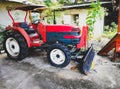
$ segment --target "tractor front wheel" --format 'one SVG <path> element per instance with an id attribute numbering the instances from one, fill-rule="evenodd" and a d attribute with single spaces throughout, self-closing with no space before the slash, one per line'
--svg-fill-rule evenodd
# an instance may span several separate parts
<path id="1" fill-rule="evenodd" d="M 47 54 L 48 60 L 52 66 L 58 67 L 62 67 L 60 68 L 67 66 L 70 62 L 71 56 L 69 51 L 64 45 L 58 44 L 53 44 L 53 45 L 49 47 Z"/>
<path id="2" fill-rule="evenodd" d="M 21 60 L 25 58 L 28 54 L 28 47 L 26 42 L 24 38 L 20 33 L 12 31 L 12 32 L 7 33 L 6 36 L 5 40 L 4 45 L 5 50 L 8 56 L 9 57 L 16 60 Z"/>

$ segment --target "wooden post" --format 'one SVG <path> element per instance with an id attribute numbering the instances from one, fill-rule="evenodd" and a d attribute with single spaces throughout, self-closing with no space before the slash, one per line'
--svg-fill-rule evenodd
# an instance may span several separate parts
<path id="1" fill-rule="evenodd" d="M 32 18 L 31 11 L 29 11 L 29 15 L 30 23 L 32 23 Z"/>
<path id="2" fill-rule="evenodd" d="M 118 33 L 120 33 L 120 0 L 119 1 L 119 10 L 118 21 Z"/>
<path id="3" fill-rule="evenodd" d="M 54 15 L 53 23 L 56 24 L 56 14 L 54 9 L 53 12 L 53 17 Z"/>

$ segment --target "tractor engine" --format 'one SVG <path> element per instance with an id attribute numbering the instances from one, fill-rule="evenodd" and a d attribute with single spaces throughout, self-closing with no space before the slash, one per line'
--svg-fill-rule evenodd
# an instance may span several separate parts
<path id="1" fill-rule="evenodd" d="M 79 28 L 75 26 L 65 25 L 47 25 L 43 23 L 40 22 L 38 25 L 39 33 L 41 34 L 43 41 L 49 44 L 51 43 L 55 43 L 58 42 L 66 45 L 70 44 L 71 45 L 75 45 L 79 43 L 80 41 L 81 36 L 80 33 L 80 29 Z"/>
<path id="2" fill-rule="evenodd" d="M 78 44 L 80 41 L 80 29 L 79 28 L 75 28 L 71 26 L 66 26 L 58 25 L 56 26 L 48 26 L 47 29 L 47 34 L 46 32 L 47 36 L 47 42 L 50 43 L 54 43 L 58 41 L 59 42 L 65 44 Z"/>

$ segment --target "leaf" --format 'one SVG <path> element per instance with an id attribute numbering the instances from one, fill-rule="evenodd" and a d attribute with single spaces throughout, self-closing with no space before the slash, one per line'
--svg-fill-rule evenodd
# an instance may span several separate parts
<path id="1" fill-rule="evenodd" d="M 92 2 L 90 6 L 90 8 L 91 8 L 93 9 L 89 9 L 86 19 L 86 23 L 89 27 L 89 34 L 92 35 L 94 29 L 94 25 L 96 21 L 97 18 L 101 16 L 101 2 L 100 4 L 99 0 L 95 1 L 97 2 Z"/>

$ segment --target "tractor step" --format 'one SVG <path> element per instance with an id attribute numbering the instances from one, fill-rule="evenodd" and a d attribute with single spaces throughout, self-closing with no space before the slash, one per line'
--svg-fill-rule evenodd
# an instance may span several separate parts
<path id="1" fill-rule="evenodd" d="M 40 47 L 43 43 L 43 41 L 38 39 L 35 39 L 34 41 L 33 39 L 31 45 L 34 47 Z"/>
<path id="2" fill-rule="evenodd" d="M 38 47 L 42 45 L 43 43 L 43 41 L 39 39 L 39 35 L 37 33 L 33 33 L 29 35 L 31 40 L 32 41 L 31 46 L 36 47 Z"/>
<path id="3" fill-rule="evenodd" d="M 36 33 L 31 34 L 29 35 L 31 40 L 36 39 L 40 38 L 38 37 L 40 36 Z"/>

